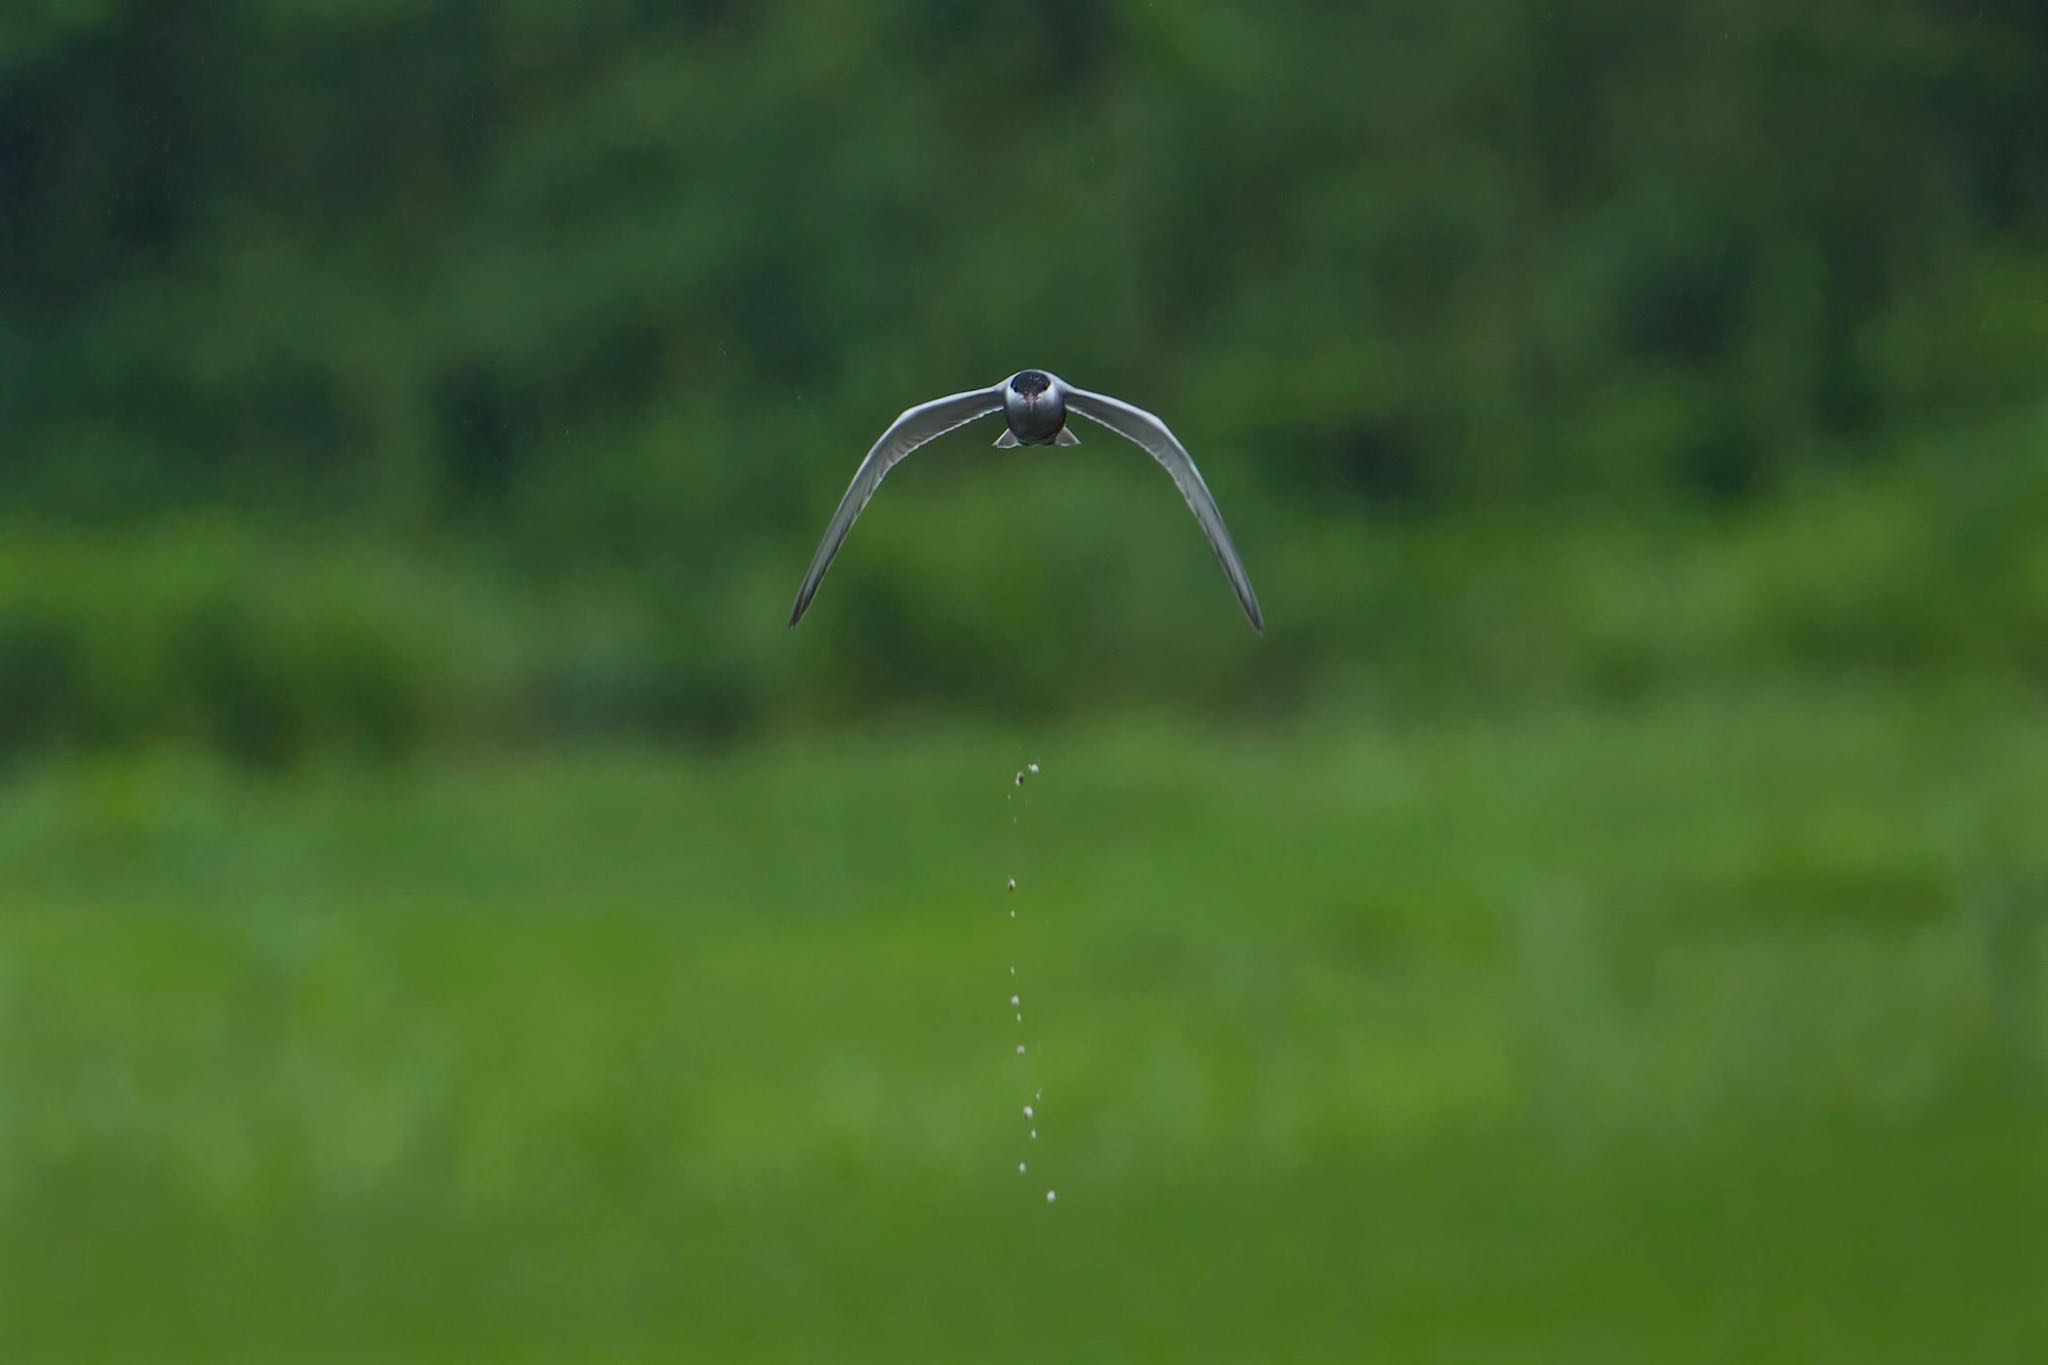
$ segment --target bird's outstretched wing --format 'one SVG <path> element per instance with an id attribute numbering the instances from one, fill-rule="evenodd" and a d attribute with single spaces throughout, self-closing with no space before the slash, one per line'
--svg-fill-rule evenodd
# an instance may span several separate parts
<path id="1" fill-rule="evenodd" d="M 793 628 L 802 617 L 855 520 L 866 507 L 890 469 L 916 449 L 948 431 L 1003 408 L 1002 385 L 941 397 L 906 410 L 888 427 L 863 460 L 830 521 L 795 600 L 789 624 Z"/>
<path id="2" fill-rule="evenodd" d="M 1170 474 L 1196 517 L 1232 585 L 1244 611 L 1256 632 L 1263 633 L 1262 613 L 1255 593 L 1219 509 L 1188 452 L 1159 417 L 1115 398 L 1068 386 L 1065 396 L 1069 409 L 1101 424 L 1143 448 Z"/>

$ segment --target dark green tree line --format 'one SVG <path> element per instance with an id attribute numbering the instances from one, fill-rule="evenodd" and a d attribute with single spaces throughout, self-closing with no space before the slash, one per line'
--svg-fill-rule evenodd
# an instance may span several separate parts
<path id="1" fill-rule="evenodd" d="M 1445 654 L 1355 580 L 1431 586 L 1371 545 L 1531 514 L 1561 525 L 1765 508 L 1829 480 L 1876 481 L 1922 435 L 1999 423 L 2040 403 L 2048 310 L 2048 22 L 2033 4 L 1719 2 L 1400 5 L 835 6 L 449 0 L 32 0 L 0 18 L 0 486 L 16 547 L 0 674 L 88 741 L 188 724 L 50 698 L 50 681 L 171 669 L 112 657 L 131 610 L 171 621 L 163 655 L 249 656 L 251 695 L 302 697 L 330 658 L 391 657 L 368 729 L 401 745 L 442 725 L 436 695 L 507 697 L 506 732 L 646 723 L 722 732 L 788 704 L 874 706 L 907 697 L 1055 709 L 1195 675 L 1200 705 L 1301 697 L 1363 669 L 1390 687 L 1388 628 L 1420 669 L 1471 667 L 1472 643 Z M 1235 664 L 1219 592 L 1182 604 L 1201 547 L 1154 475 L 1093 443 L 1040 469 L 956 479 L 957 459 L 899 476 L 914 508 L 861 527 L 806 666 L 767 630 L 864 443 L 906 402 L 1039 363 L 1160 407 L 1190 440 L 1283 604 L 1353 583 L 1295 611 L 1255 676 Z M 314 627 L 246 585 L 288 561 L 350 602 L 317 649 L 282 638 Z M 57 562 L 87 563 L 115 604 L 89 609 L 39 584 Z M 426 577 L 464 624 L 421 630 L 399 584 Z M 497 652 L 465 634 L 535 642 Z M 189 552 L 214 569 L 164 572 Z"/>

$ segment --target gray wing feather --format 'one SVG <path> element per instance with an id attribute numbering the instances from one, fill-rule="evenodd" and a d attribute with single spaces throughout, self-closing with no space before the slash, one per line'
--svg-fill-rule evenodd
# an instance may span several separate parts
<path id="1" fill-rule="evenodd" d="M 1068 386 L 1066 396 L 1069 409 L 1103 425 L 1141 447 L 1166 469 L 1187 501 L 1231 583 L 1254 630 L 1263 633 L 1263 617 L 1257 598 L 1219 509 L 1190 455 L 1160 418 L 1121 400 Z"/>
<path id="2" fill-rule="evenodd" d="M 802 617 L 853 524 L 875 494 L 887 473 L 906 456 L 940 435 L 1002 408 L 1002 387 L 998 386 L 950 395 L 907 409 L 888 427 L 863 460 L 830 521 L 795 600 L 789 624 L 793 628 Z"/>

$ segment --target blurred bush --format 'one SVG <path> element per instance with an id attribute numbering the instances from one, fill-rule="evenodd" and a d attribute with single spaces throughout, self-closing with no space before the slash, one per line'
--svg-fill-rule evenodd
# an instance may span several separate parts
<path id="1" fill-rule="evenodd" d="M 449 734 L 505 722 L 511 714 L 506 680 L 519 651 L 517 622 L 492 595 L 375 553 L 346 546 L 277 548 L 218 524 L 174 524 L 137 536 L 17 534 L 0 549 L 0 747 L 121 745 L 168 739 L 207 743 L 254 763 L 281 765 L 325 749 L 389 756 L 415 746 L 429 729 Z"/>
<path id="2" fill-rule="evenodd" d="M 741 737 L 767 721 L 847 722 L 877 707 L 935 706 L 1027 718 L 1106 708 L 1188 710 L 1250 719 L 1342 703 L 1399 714 L 1631 700 L 1809 678 L 2035 690 L 2048 676 L 2048 415 L 2048 409 L 1901 454 L 1861 479 L 1821 478 L 1739 511 L 1558 518 L 1523 513 L 1367 526 L 1339 516 L 1303 520 L 1261 560 L 1263 582 L 1291 617 L 1254 650 L 1186 514 L 1142 468 L 1104 480 L 1087 468 L 1034 470 L 1014 492 L 965 488 L 904 494 L 911 505 L 876 518 L 800 645 L 782 627 L 784 575 L 770 571 L 647 592 L 635 576 L 587 572 L 543 584 L 481 551 L 429 554 L 384 544 L 256 537 L 228 522 L 177 520 L 140 532 L 15 532 L 0 550 L 0 754 L 180 742 L 210 745 L 262 767 L 319 757 L 394 758 L 427 743 L 486 748 L 624 731 L 703 742 Z M 1004 591 L 1027 573 L 1034 591 Z"/>

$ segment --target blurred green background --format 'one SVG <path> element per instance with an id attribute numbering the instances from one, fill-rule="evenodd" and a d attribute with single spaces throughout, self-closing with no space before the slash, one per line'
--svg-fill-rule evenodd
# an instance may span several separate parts
<path id="1" fill-rule="evenodd" d="M 2048 12 L 2030 0 L 1040 4 L 406 0 L 17 0 L 0 10 L 0 1360 L 2041 1360 L 2048 1337 Z M 1244 551 L 1270 623 L 1257 640 L 1162 471 L 1099 429 L 1080 448 L 995 454 L 978 426 L 904 464 L 854 533 L 801 630 L 783 626 L 804 562 L 864 448 L 906 404 L 1039 365 L 1163 412 L 1200 461 Z"/>

